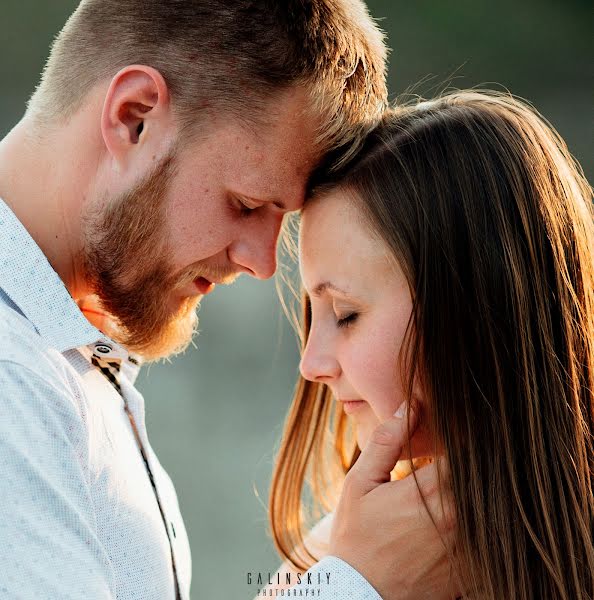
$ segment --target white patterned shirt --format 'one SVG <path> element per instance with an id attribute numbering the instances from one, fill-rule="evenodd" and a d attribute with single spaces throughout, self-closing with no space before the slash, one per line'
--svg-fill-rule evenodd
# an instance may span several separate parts
<path id="1" fill-rule="evenodd" d="M 143 397 L 133 386 L 140 367 L 131 355 L 87 321 L 42 252 L 8 206 L 0 198 L 0 599 L 168 600 L 190 598 L 191 562 L 189 545 L 173 485 L 150 447 L 145 426 Z M 315 596 L 324 600 L 381 600 L 375 591 L 355 570 L 337 558 L 327 557 L 310 570 L 315 581 L 318 573 L 332 573 L 332 583 Z M 121 395 L 95 365 L 92 357 L 119 362 Z M 134 419 L 139 440 L 135 436 L 129 415 Z"/>

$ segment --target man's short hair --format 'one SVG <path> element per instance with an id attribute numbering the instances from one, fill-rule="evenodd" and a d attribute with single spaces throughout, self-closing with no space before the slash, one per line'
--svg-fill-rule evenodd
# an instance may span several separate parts
<path id="1" fill-rule="evenodd" d="M 383 35 L 369 15 L 363 0 L 125 0 L 83 0 L 54 41 L 41 81 L 29 104 L 29 108 L 41 122 L 65 121 L 81 107 L 88 91 L 102 80 L 113 77 L 121 68 L 131 64 L 143 64 L 156 68 L 166 80 L 182 131 L 195 128 L 200 110 L 206 108 L 226 111 L 246 119 L 257 119 L 259 108 L 276 93 L 293 86 L 303 85 L 311 92 L 312 110 L 318 110 L 323 122 L 317 140 L 323 151 L 352 147 L 377 120 L 386 104 L 385 64 L 386 56 Z"/>

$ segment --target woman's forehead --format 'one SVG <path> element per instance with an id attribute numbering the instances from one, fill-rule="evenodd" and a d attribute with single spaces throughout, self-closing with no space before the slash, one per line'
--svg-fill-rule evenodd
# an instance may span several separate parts
<path id="1" fill-rule="evenodd" d="M 370 285 L 376 278 L 385 276 L 391 269 L 393 262 L 387 245 L 371 232 L 356 204 L 339 194 L 335 194 L 316 201 L 304 211 L 301 222 L 299 251 L 301 274 L 306 287 L 310 292 L 322 282 L 329 282 L 338 287 L 349 289 L 356 283 Z"/>

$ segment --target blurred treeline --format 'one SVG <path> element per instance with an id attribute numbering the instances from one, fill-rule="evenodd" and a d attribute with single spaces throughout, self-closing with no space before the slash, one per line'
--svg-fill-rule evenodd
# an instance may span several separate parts
<path id="1" fill-rule="evenodd" d="M 153 445 L 176 484 L 193 551 L 194 567 L 193 598 L 250 598 L 245 572 L 274 570 L 277 560 L 266 531 L 265 499 L 274 450 L 297 372 L 298 352 L 293 333 L 281 313 L 273 283 L 245 280 L 231 288 L 218 290 L 203 303 L 197 348 L 168 364 L 147 368 L 138 382 L 147 399 L 147 417 Z M 590 178 L 594 175 L 593 136 L 592 4 L 586 0 L 446 1 L 370 0 L 370 10 L 386 32 L 391 51 L 389 81 L 393 99 L 409 92 L 430 96 L 447 86 L 462 87 L 481 85 L 506 89 L 532 101 L 563 135 Z M 0 0 L 0 135 L 4 135 L 20 117 L 44 63 L 51 40 L 78 2 L 74 0 Z"/>

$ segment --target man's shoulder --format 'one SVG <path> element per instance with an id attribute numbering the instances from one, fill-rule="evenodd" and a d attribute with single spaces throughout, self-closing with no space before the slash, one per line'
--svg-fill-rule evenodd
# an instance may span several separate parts
<path id="1" fill-rule="evenodd" d="M 20 395 L 35 393 L 43 383 L 43 393 L 46 397 L 50 393 L 78 404 L 82 391 L 75 374 L 63 354 L 51 347 L 22 314 L 6 303 L 0 301 L 0 379 L 4 384 L 1 395 L 5 396 L 9 388 L 24 386 Z"/>
<path id="2" fill-rule="evenodd" d="M 52 361 L 50 357 L 55 356 L 51 348 L 35 329 L 31 322 L 15 308 L 4 302 L 0 302 L 0 362 L 10 362 L 34 370 L 47 368 Z"/>

